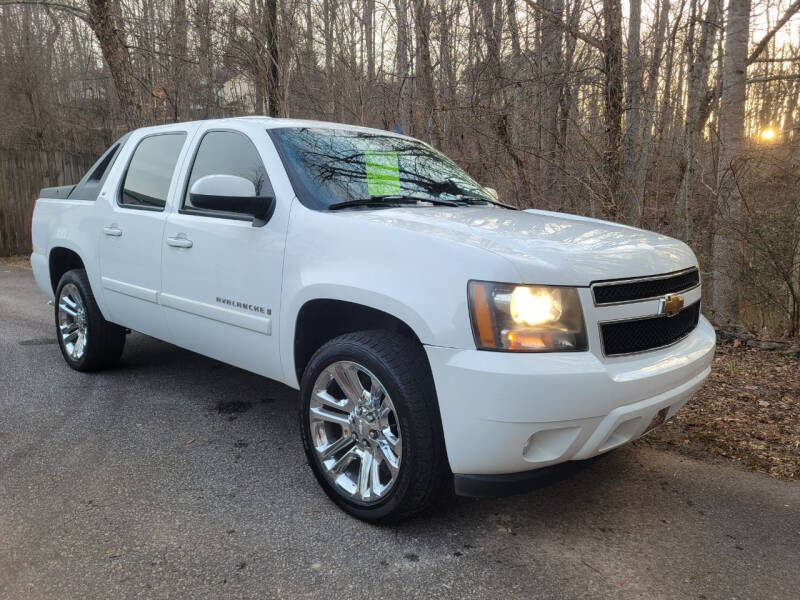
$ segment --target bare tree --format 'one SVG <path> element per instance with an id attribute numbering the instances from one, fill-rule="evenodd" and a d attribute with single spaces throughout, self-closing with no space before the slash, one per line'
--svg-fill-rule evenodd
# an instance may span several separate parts
<path id="1" fill-rule="evenodd" d="M 430 12 L 427 0 L 414 0 L 416 41 L 418 54 L 418 68 L 422 84 L 422 95 L 427 106 L 426 131 L 428 137 L 437 147 L 441 148 L 443 139 L 440 121 L 440 106 L 437 91 L 434 80 L 432 63 L 430 51 Z"/>
<path id="2" fill-rule="evenodd" d="M 628 31 L 625 101 L 625 128 L 622 141 L 623 149 L 623 172 L 624 180 L 622 188 L 624 216 L 627 222 L 637 224 L 641 216 L 641 202 L 637 194 L 636 181 L 638 158 L 641 152 L 640 133 L 642 117 L 643 82 L 644 70 L 640 46 L 641 24 L 641 0 L 630 0 L 630 10 Z"/>
<path id="3" fill-rule="evenodd" d="M 742 165 L 745 129 L 746 74 L 750 16 L 750 0 L 730 0 L 728 8 L 720 117 L 720 147 L 717 190 L 718 200 L 717 222 L 713 240 L 713 303 L 715 320 L 722 325 L 736 325 L 740 324 L 738 279 L 739 257 L 738 232 L 741 216 L 741 197 L 737 182 L 737 175 Z"/>
<path id="4" fill-rule="evenodd" d="M 690 32 L 687 44 L 690 54 L 687 112 L 683 140 L 683 153 L 680 166 L 681 177 L 675 202 L 675 212 L 674 219 L 675 233 L 690 241 L 693 234 L 693 224 L 691 210 L 696 170 L 695 161 L 695 151 L 709 112 L 710 106 L 708 99 L 710 92 L 708 88 L 711 63 L 720 13 L 720 0 L 709 0 L 705 16 L 702 20 L 700 39 L 696 46 L 694 39 L 694 24 L 700 18 L 693 15 L 690 25 Z M 692 0 L 692 13 L 696 10 L 696 0 Z"/>
<path id="5" fill-rule="evenodd" d="M 545 193 L 552 192 L 554 183 L 557 160 L 557 150 L 559 111 L 561 95 L 562 67 L 564 31 L 564 0 L 547 0 L 544 5 L 549 12 L 542 18 L 541 51 L 541 73 L 543 90 L 541 108 L 541 131 L 540 135 L 541 155 L 543 159 L 542 174 L 542 187 Z"/>
<path id="6" fill-rule="evenodd" d="M 186 88 L 186 81 L 184 63 L 187 59 L 188 45 L 188 26 L 186 4 L 186 0 L 175 0 L 173 8 L 173 25 L 171 67 L 172 90 L 175 121 L 189 117 L 188 96 Z"/>
<path id="7" fill-rule="evenodd" d="M 649 164 L 649 159 L 653 138 L 652 132 L 657 105 L 657 97 L 659 82 L 659 78 L 664 51 L 664 47 L 671 4 L 669 0 L 663 0 L 659 3 L 656 15 L 656 28 L 648 72 L 648 76 L 642 111 L 642 118 L 640 136 L 638 146 L 639 151 L 629 159 L 634 165 L 635 176 L 631 193 L 638 203 L 637 222 L 643 217 L 644 207 L 646 178 Z"/>
<path id="8" fill-rule="evenodd" d="M 111 0 L 87 0 L 88 10 L 77 7 L 48 0 L 28 0 L 23 2 L 11 0 L 0 0 L 0 6 L 18 4 L 34 4 L 61 11 L 81 19 L 91 27 L 96 36 L 104 58 L 114 81 L 116 92 L 126 127 L 135 128 L 142 123 L 142 107 L 127 45 L 125 29 Z"/>
<path id="9" fill-rule="evenodd" d="M 409 49 L 407 0 L 395 0 L 397 28 L 396 61 L 396 70 L 399 88 L 399 103 L 400 125 L 404 133 L 410 133 L 411 121 L 410 107 L 411 87 L 411 82 L 408 78 L 409 72 Z"/>
<path id="10" fill-rule="evenodd" d="M 603 209 L 604 216 L 615 219 L 618 215 L 621 192 L 621 160 L 620 153 L 623 107 L 622 23 L 621 0 L 603 0 L 604 36 L 603 40 L 605 81 L 604 96 L 606 138 L 605 161 L 608 192 Z"/>
<path id="11" fill-rule="evenodd" d="M 669 233 L 689 242 L 703 264 L 712 263 L 720 298 L 730 299 L 732 289 L 741 293 L 741 319 L 795 331 L 798 273 L 790 267 L 799 260 L 794 171 L 800 145 L 800 45 L 797 41 L 799 0 L 761 0 L 752 6 L 754 29 L 765 29 L 758 41 L 722 35 L 722 0 L 627 0 L 535 0 L 177 0 L 0 0 L 0 147 L 98 153 L 123 131 L 138 125 L 257 112 L 325 119 L 395 129 L 424 137 L 450 155 L 480 181 L 491 182 L 507 203 L 606 217 Z M 731 4 L 734 17 L 749 18 L 741 3 Z M 722 305 L 727 320 L 737 311 Z"/>
<path id="12" fill-rule="evenodd" d="M 374 23 L 375 0 L 365 0 L 364 5 L 363 16 L 365 36 L 364 42 L 366 46 L 367 64 L 367 80 L 371 85 L 375 78 L 375 54 Z"/>

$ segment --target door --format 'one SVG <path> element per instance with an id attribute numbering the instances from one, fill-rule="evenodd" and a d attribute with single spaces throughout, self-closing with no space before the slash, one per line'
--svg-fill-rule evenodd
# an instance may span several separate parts
<path id="1" fill-rule="evenodd" d="M 274 195 L 265 165 L 253 139 L 241 130 L 208 130 L 201 136 L 176 211 L 169 213 L 165 228 L 161 302 L 174 344 L 272 378 L 282 378 L 279 358 L 276 319 L 280 298 L 286 215 L 279 198 L 275 216 L 262 226 L 255 226 L 252 218 L 221 210 L 200 209 L 192 205 L 190 197 L 191 186 L 199 179 L 211 175 L 230 175 L 245 178 L 253 183 L 257 196 Z M 255 140 L 263 146 L 268 141 L 266 131 L 261 130 L 262 140 Z"/>
<path id="2" fill-rule="evenodd" d="M 141 139 L 135 147 L 119 187 L 104 189 L 101 195 L 99 258 L 105 308 L 109 320 L 134 330 L 158 337 L 164 338 L 163 309 L 157 304 L 161 280 L 161 264 L 165 210 L 170 191 L 174 184 L 176 167 L 187 138 L 186 132 L 178 131 L 150 135 Z"/>

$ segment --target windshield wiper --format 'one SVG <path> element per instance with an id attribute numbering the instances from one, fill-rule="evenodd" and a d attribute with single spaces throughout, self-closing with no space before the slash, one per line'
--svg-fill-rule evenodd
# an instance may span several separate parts
<path id="1" fill-rule="evenodd" d="M 452 206 L 459 206 L 458 202 L 448 200 L 438 199 L 418 198 L 420 197 L 390 194 L 392 195 L 381 195 L 344 201 L 335 203 L 328 206 L 328 210 L 336 210 L 353 207 L 368 206 L 373 206 L 377 207 L 384 206 L 389 206 L 393 204 L 414 205 L 421 203 L 427 203 L 435 205 Z"/>
<path id="2" fill-rule="evenodd" d="M 488 204 L 514 210 L 518 210 L 516 207 L 480 196 L 476 196 L 461 194 L 457 196 L 458 202 L 469 205 L 484 204 Z"/>

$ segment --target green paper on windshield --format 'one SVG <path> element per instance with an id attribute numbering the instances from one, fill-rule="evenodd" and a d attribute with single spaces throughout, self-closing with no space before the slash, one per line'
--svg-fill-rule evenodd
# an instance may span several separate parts
<path id="1" fill-rule="evenodd" d="M 365 165 L 367 178 L 368 192 L 370 196 L 376 196 L 397 194 L 401 193 L 398 156 L 397 152 L 387 151 L 365 151 Z"/>

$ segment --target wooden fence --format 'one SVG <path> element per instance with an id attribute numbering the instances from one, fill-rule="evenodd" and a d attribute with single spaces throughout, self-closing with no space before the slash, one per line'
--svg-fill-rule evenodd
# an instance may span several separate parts
<path id="1" fill-rule="evenodd" d="M 46 187 L 72 184 L 76 183 L 91 166 L 96 158 L 85 155 L 57 152 L 0 148 L 0 256 L 30 253 L 30 220 L 32 207 L 40 189 Z"/>

